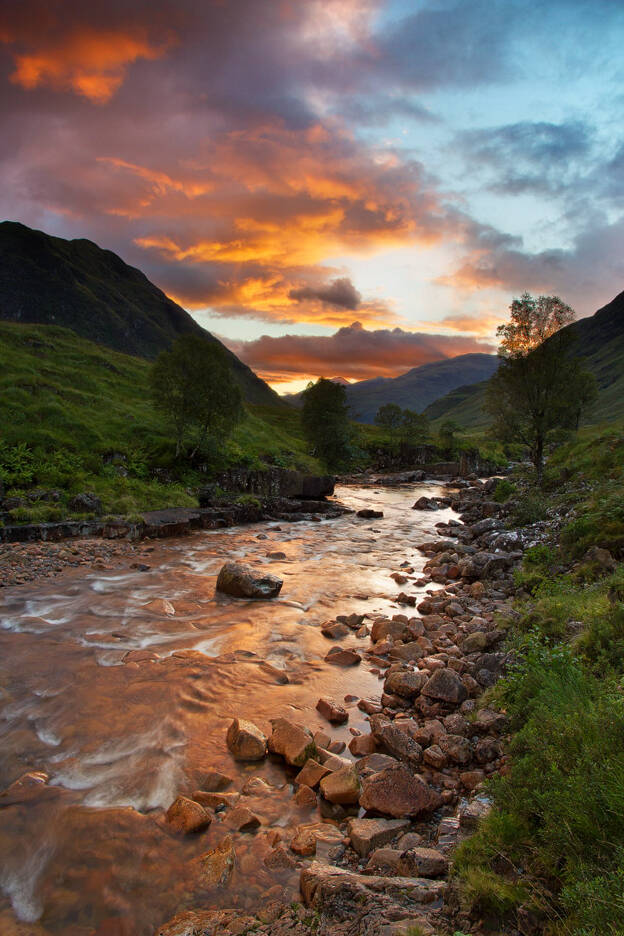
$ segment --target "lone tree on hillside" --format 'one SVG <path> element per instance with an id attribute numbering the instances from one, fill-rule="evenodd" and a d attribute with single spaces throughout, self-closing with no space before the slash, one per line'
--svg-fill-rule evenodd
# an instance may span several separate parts
<path id="1" fill-rule="evenodd" d="M 392 440 L 401 425 L 403 413 L 400 407 L 394 403 L 388 403 L 381 406 L 376 413 L 374 421 L 377 426 L 388 431 Z"/>
<path id="2" fill-rule="evenodd" d="M 430 427 L 428 417 L 423 413 L 419 413 L 413 410 L 407 408 L 402 411 L 401 434 L 405 440 L 413 443 L 425 443 L 430 437 Z"/>
<path id="3" fill-rule="evenodd" d="M 176 457 L 180 455 L 186 437 L 190 437 L 192 446 L 189 458 L 195 457 L 208 435 L 224 441 L 244 415 L 244 409 L 241 391 L 234 377 L 231 364 L 224 349 L 199 336 L 190 335 L 177 338 L 169 351 L 162 351 L 151 368 L 150 381 L 153 401 L 156 407 L 163 412 L 174 428 L 176 443 Z"/>
<path id="4" fill-rule="evenodd" d="M 493 418 L 494 429 L 504 441 L 520 441 L 529 448 L 539 484 L 543 476 L 544 448 L 550 432 L 556 429 L 576 428 L 582 411 L 593 399 L 596 392 L 594 379 L 570 353 L 575 337 L 566 326 L 574 320 L 575 312 L 557 297 L 541 296 L 537 299 L 525 292 L 520 299 L 514 299 L 510 307 L 511 320 L 498 328 L 497 333 L 502 340 L 499 349 L 500 367 L 489 381 L 486 396 L 486 409 Z"/>
<path id="5" fill-rule="evenodd" d="M 314 448 L 315 454 L 331 469 L 337 468 L 349 458 L 350 452 L 351 428 L 345 386 L 321 377 L 316 383 L 310 383 L 302 395 L 302 425 L 307 438 Z"/>

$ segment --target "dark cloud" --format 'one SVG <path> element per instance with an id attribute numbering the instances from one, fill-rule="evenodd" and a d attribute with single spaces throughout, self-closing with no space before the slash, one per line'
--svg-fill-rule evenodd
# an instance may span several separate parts
<path id="1" fill-rule="evenodd" d="M 299 302 L 305 300 L 317 300 L 323 303 L 351 310 L 355 310 L 359 307 L 362 297 L 349 278 L 339 278 L 324 286 L 316 287 L 308 286 L 290 291 L 289 296 Z"/>
<path id="2" fill-rule="evenodd" d="M 367 330 L 358 321 L 330 336 L 314 336 L 286 335 L 278 337 L 263 336 L 255 341 L 235 341 L 224 339 L 229 347 L 244 361 L 266 379 L 275 382 L 285 382 L 297 377 L 340 376 L 359 380 L 379 376 L 394 377 L 414 367 L 430 362 L 473 352 L 493 353 L 493 346 L 470 337 L 447 336 L 407 331 L 399 328 Z"/>

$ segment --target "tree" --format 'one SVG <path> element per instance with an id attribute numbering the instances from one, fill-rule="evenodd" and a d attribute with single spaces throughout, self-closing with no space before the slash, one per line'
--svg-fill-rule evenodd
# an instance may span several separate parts
<path id="1" fill-rule="evenodd" d="M 380 407 L 377 412 L 375 418 L 375 424 L 381 428 L 387 430 L 392 438 L 401 425 L 403 413 L 400 407 L 394 403 L 388 403 Z"/>
<path id="2" fill-rule="evenodd" d="M 180 455 L 186 435 L 191 437 L 193 446 L 189 457 L 195 456 L 208 435 L 224 440 L 243 416 L 244 410 L 241 391 L 234 377 L 231 364 L 224 349 L 199 336 L 188 335 L 179 338 L 174 342 L 170 350 L 161 352 L 152 367 L 150 375 L 152 398 L 155 406 L 164 413 L 173 426 L 176 442 L 176 457 Z"/>
<path id="3" fill-rule="evenodd" d="M 316 383 L 310 383 L 302 395 L 302 425 L 306 436 L 314 448 L 315 453 L 331 469 L 337 468 L 349 458 L 350 452 L 351 428 L 345 386 L 321 377 Z"/>
<path id="4" fill-rule="evenodd" d="M 412 443 L 424 443 L 430 438 L 430 430 L 429 421 L 426 415 L 406 408 L 402 411 L 401 428 L 401 433 L 404 439 Z"/>
<path id="5" fill-rule="evenodd" d="M 438 439 L 440 447 L 449 452 L 452 453 L 456 442 L 455 435 L 462 430 L 459 424 L 452 420 L 445 420 L 440 426 L 438 430 Z"/>
<path id="6" fill-rule="evenodd" d="M 596 393 L 594 379 L 570 353 L 574 338 L 570 330 L 562 327 L 574 319 L 574 311 L 557 297 L 540 296 L 537 300 L 526 293 L 519 299 L 514 299 L 510 307 L 511 321 L 499 328 L 497 333 L 502 339 L 499 354 L 501 361 L 498 371 L 489 381 L 486 396 L 486 409 L 492 417 L 495 430 L 503 441 L 519 441 L 528 446 L 539 484 L 543 476 L 544 448 L 550 433 L 555 429 L 574 428 L 578 423 L 582 410 Z"/>

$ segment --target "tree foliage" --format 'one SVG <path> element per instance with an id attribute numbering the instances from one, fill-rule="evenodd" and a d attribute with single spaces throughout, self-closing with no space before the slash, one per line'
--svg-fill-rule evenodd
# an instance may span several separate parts
<path id="1" fill-rule="evenodd" d="M 310 383 L 302 395 L 302 423 L 304 431 L 316 454 L 331 469 L 338 468 L 347 461 L 350 455 L 351 428 L 345 386 L 321 377 L 315 384 Z"/>
<path id="2" fill-rule="evenodd" d="M 176 455 L 180 454 L 187 438 L 192 446 L 190 457 L 194 456 L 208 436 L 224 440 L 243 417 L 244 411 L 241 391 L 234 377 L 231 365 L 224 350 L 199 336 L 189 335 L 177 339 L 169 351 L 161 352 L 151 369 L 150 380 L 153 402 L 167 417 L 173 426 L 176 442 Z"/>
<path id="3" fill-rule="evenodd" d="M 489 380 L 485 407 L 493 419 L 493 427 L 500 438 L 506 441 L 520 442 L 528 447 L 539 482 L 543 473 L 544 449 L 550 434 L 557 429 L 573 429 L 577 427 L 582 411 L 595 396 L 595 380 L 570 353 L 574 339 L 569 330 L 561 328 L 572 321 L 575 313 L 557 297 L 540 296 L 537 300 L 526 293 L 519 299 L 514 299 L 510 307 L 511 321 L 497 330 L 502 340 L 499 352 L 501 360 L 498 372 Z"/>
<path id="4" fill-rule="evenodd" d="M 428 417 L 423 413 L 419 413 L 413 410 L 407 408 L 402 411 L 401 430 L 401 434 L 404 439 L 412 443 L 424 443 L 430 438 L 430 427 Z"/>
<path id="5" fill-rule="evenodd" d="M 453 420 L 445 420 L 440 426 L 438 430 L 438 442 L 441 448 L 450 453 L 452 453 L 454 449 L 456 441 L 456 434 L 460 432 L 461 428 L 458 423 Z"/>
<path id="6" fill-rule="evenodd" d="M 394 403 L 388 403 L 381 406 L 378 410 L 375 416 L 375 424 L 389 432 L 392 437 L 402 424 L 402 412 L 401 407 Z"/>

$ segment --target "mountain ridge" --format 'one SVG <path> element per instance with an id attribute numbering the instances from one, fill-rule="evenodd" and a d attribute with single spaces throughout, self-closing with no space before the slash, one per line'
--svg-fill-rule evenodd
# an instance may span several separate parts
<path id="1" fill-rule="evenodd" d="M 136 268 L 125 263 L 117 254 L 83 238 L 69 240 L 36 230 L 16 221 L 2 221 L 0 225 L 0 320 L 29 324 L 56 325 L 69 328 L 79 336 L 117 351 L 151 360 L 181 335 L 195 334 L 217 344 L 225 350 L 246 398 L 250 402 L 267 405 L 284 405 L 280 397 L 245 364 Z"/>

